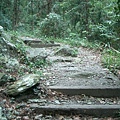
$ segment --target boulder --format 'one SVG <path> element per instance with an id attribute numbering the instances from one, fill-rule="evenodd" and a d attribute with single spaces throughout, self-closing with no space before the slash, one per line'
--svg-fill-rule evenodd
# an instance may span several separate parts
<path id="1" fill-rule="evenodd" d="M 4 54 L 7 54 L 11 51 L 9 50 L 14 50 L 14 53 L 17 49 L 16 46 L 12 43 L 11 42 L 11 36 L 10 35 L 5 33 L 4 30 L 2 26 L 0 26 L 0 52 Z"/>
<path id="2" fill-rule="evenodd" d="M 15 84 L 10 85 L 6 88 L 4 92 L 6 93 L 4 94 L 15 96 L 23 92 L 32 87 L 38 83 L 39 83 L 40 79 L 40 76 L 37 74 L 28 74 L 23 76 L 17 81 L 13 83 Z"/>
<path id="3" fill-rule="evenodd" d="M 0 39 L 1 42 L 0 43 L 1 45 L 6 47 L 6 48 L 10 50 L 10 49 L 15 50 L 17 50 L 16 46 L 8 40 L 4 38 L 6 37 L 4 36 L 0 38 L 1 40 Z"/>
<path id="4" fill-rule="evenodd" d="M 14 69 L 15 70 L 19 68 L 19 64 L 18 60 L 14 58 L 10 58 L 6 63 L 6 68 L 10 69 Z"/>
<path id="5" fill-rule="evenodd" d="M 68 56 L 77 57 L 78 52 L 77 49 L 73 48 L 71 48 L 68 46 L 64 46 L 62 47 L 55 52 L 55 54 L 60 54 L 61 55 Z"/>
<path id="6" fill-rule="evenodd" d="M 4 30 L 2 26 L 0 26 L 0 36 L 1 36 Z"/>
<path id="7" fill-rule="evenodd" d="M 49 56 L 50 52 L 51 51 L 47 51 L 45 48 L 27 48 L 26 51 L 28 53 L 27 56 L 30 60 L 30 61 L 34 62 L 38 60 L 47 60 L 45 59 Z"/>
<path id="8" fill-rule="evenodd" d="M 8 60 L 9 58 L 10 57 L 3 54 L 0 54 L 0 64 L 2 67 L 4 63 L 5 65 Z"/>

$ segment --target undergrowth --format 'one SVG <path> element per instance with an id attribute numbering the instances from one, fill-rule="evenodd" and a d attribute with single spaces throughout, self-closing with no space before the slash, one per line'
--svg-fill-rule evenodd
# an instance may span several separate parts
<path id="1" fill-rule="evenodd" d="M 102 55 L 102 62 L 104 66 L 110 69 L 110 71 L 114 72 L 115 74 L 116 70 L 120 70 L 120 52 L 115 50 L 116 49 L 110 48 L 108 49 L 104 49 Z"/>
<path id="2" fill-rule="evenodd" d="M 45 59 L 36 59 L 36 61 L 32 61 L 31 58 L 28 58 L 27 55 L 26 49 L 30 46 L 26 46 L 22 40 L 19 38 L 22 37 L 26 36 L 33 37 L 34 39 L 34 35 L 31 35 L 27 33 L 22 34 L 16 31 L 11 31 L 9 32 L 9 31 L 4 33 L 7 33 L 5 34 L 7 37 L 8 38 L 4 38 L 8 41 L 13 44 L 14 44 L 15 48 L 16 48 L 14 52 L 14 50 L 7 51 L 9 52 L 11 51 L 10 57 L 16 58 L 19 62 L 21 66 L 18 70 L 17 68 L 18 73 L 21 75 L 25 74 L 25 72 L 32 73 L 34 73 L 41 74 L 40 69 L 47 66 L 49 64 L 51 64 Z M 1 63 L 0 66 L 1 70 L 3 67 L 3 66 Z M 1 55 L 0 58 L 2 59 Z M 37 71 L 38 70 L 40 71 Z"/>

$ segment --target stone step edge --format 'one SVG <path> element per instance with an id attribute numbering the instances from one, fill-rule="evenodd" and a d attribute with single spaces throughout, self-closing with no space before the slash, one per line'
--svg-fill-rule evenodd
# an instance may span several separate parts
<path id="1" fill-rule="evenodd" d="M 49 47 L 53 47 L 60 46 L 60 44 L 47 44 L 49 43 L 45 44 L 41 43 L 42 44 L 31 44 L 33 43 L 29 44 L 32 48 L 38 48 Z"/>
<path id="2" fill-rule="evenodd" d="M 78 86 L 70 87 L 72 86 L 67 87 L 69 86 L 49 86 L 48 89 L 51 89 L 53 91 L 62 92 L 64 94 L 71 95 L 69 96 L 74 95 L 79 95 L 84 94 L 89 96 L 100 97 L 120 97 L 120 87 L 95 87 L 81 86 L 80 87 Z"/>
<path id="3" fill-rule="evenodd" d="M 115 117 L 119 114 L 120 110 L 120 105 L 49 105 L 47 106 L 33 105 L 31 103 L 30 108 L 31 108 L 35 110 L 36 112 L 45 113 L 45 114 L 49 113 L 66 114 L 73 114 L 71 113 L 76 114 L 87 115 L 91 115 L 97 117 Z"/>

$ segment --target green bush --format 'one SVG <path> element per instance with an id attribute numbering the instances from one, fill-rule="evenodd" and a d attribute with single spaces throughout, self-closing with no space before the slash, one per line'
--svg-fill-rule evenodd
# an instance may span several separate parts
<path id="1" fill-rule="evenodd" d="M 12 28 L 12 24 L 11 20 L 10 20 L 4 15 L 0 12 L 0 25 L 4 27 L 4 29 L 11 29 Z"/>
<path id="2" fill-rule="evenodd" d="M 120 48 L 119 47 L 120 40 L 116 34 L 112 29 L 110 29 L 112 28 L 107 25 L 99 24 L 97 25 L 90 25 L 89 27 L 90 29 L 88 39 L 91 41 L 95 41 L 96 40 L 107 44 L 115 48 L 116 49 Z"/>
<path id="3" fill-rule="evenodd" d="M 55 13 L 52 13 L 48 14 L 46 18 L 39 24 L 40 26 L 40 30 L 42 35 L 44 35 L 48 37 L 52 37 L 51 36 L 56 38 L 57 37 L 63 37 L 65 33 L 65 24 L 63 20 L 60 15 L 59 15 Z"/>
<path id="4" fill-rule="evenodd" d="M 103 65 L 108 68 L 113 72 L 117 69 L 119 69 L 120 71 L 120 52 L 118 51 L 116 51 L 113 49 L 108 48 L 110 49 L 105 49 L 103 52 L 102 59 Z"/>

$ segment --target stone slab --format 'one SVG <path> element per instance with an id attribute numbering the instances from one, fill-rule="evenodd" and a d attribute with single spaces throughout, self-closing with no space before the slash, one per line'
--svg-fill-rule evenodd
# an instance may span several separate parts
<path id="1" fill-rule="evenodd" d="M 84 94 L 89 96 L 100 97 L 120 97 L 120 87 L 91 87 L 85 86 L 81 87 L 80 85 L 80 87 L 76 86 L 70 87 L 72 86 L 67 87 L 69 86 L 49 86 L 49 89 L 53 90 L 51 91 L 56 91 L 61 92 L 68 95 L 77 95 Z"/>
<path id="2" fill-rule="evenodd" d="M 30 42 L 41 42 L 43 41 L 37 38 L 24 37 L 20 37 L 20 39 L 24 40 L 22 41 L 27 43 Z"/>
<path id="3" fill-rule="evenodd" d="M 42 44 L 44 43 L 36 44 L 32 43 L 29 45 L 33 48 L 40 48 L 49 47 L 53 47 L 60 46 L 60 44 Z"/>
<path id="4" fill-rule="evenodd" d="M 118 114 L 120 110 L 120 105 L 50 105 L 46 106 L 32 105 L 32 104 L 29 106 L 38 112 L 48 113 L 52 113 L 55 114 L 53 113 L 64 114 L 68 114 L 70 115 L 71 113 L 80 114 L 90 115 L 98 117 L 101 117 L 114 116 L 112 117 L 116 116 L 117 112 Z"/>

